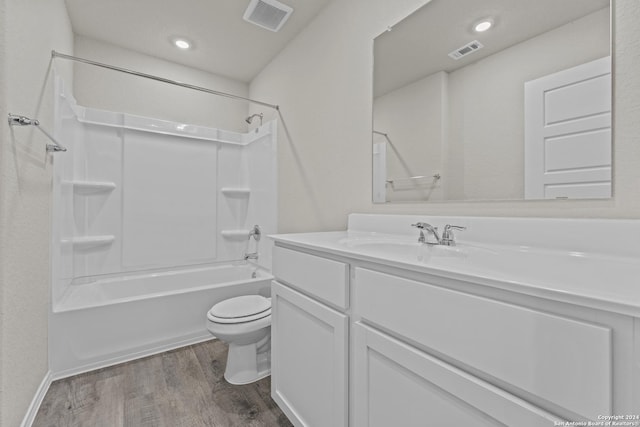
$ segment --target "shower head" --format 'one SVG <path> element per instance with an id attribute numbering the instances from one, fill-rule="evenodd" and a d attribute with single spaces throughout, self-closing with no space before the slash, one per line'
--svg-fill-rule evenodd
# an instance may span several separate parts
<path id="1" fill-rule="evenodd" d="M 251 124 L 253 119 L 256 117 L 259 117 L 260 119 L 260 126 L 262 126 L 263 118 L 263 113 L 258 113 L 260 114 L 254 114 L 246 118 L 245 121 L 249 124 Z"/>

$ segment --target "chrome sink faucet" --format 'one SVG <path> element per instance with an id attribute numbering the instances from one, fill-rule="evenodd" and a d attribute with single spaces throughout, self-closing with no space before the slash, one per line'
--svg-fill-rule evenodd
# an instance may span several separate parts
<path id="1" fill-rule="evenodd" d="M 438 234 L 438 228 L 424 222 L 420 222 L 411 225 L 421 230 L 418 240 L 419 243 L 433 245 L 455 246 L 455 238 L 453 230 L 466 230 L 466 227 L 447 224 L 444 229 L 442 237 Z M 429 242 L 426 237 L 424 231 L 426 231 L 434 236 L 436 242 Z"/>
<path id="2" fill-rule="evenodd" d="M 441 241 L 441 244 L 447 246 L 455 246 L 455 238 L 453 230 L 466 230 L 466 227 L 447 224 L 444 229 Z"/>
<path id="3" fill-rule="evenodd" d="M 441 244 L 441 239 L 438 233 L 438 228 L 431 225 L 427 223 L 421 222 L 416 223 L 411 225 L 421 230 L 418 241 L 419 243 L 437 245 Z M 433 235 L 437 242 L 435 243 L 428 242 L 425 236 L 424 232 L 425 230 Z"/>

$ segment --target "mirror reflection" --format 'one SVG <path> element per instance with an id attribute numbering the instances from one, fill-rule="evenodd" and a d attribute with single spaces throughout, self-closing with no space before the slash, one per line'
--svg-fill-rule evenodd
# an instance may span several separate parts
<path id="1" fill-rule="evenodd" d="M 607 198 L 611 196 L 611 109 L 610 6 L 608 0 L 433 0 L 374 40 L 373 202 L 468 200 L 489 200 Z"/>

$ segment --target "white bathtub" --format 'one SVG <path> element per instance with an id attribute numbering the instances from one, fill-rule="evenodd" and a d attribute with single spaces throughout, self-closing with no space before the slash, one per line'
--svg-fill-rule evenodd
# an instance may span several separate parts
<path id="1" fill-rule="evenodd" d="M 206 340 L 211 338 L 206 326 L 206 313 L 213 304 L 230 297 L 249 294 L 269 295 L 272 276 L 248 263 L 239 263 L 174 271 L 150 273 L 106 278 L 69 286 L 62 298 L 54 304 L 50 322 L 49 350 L 50 354 L 50 368 L 54 378 L 60 378 Z"/>

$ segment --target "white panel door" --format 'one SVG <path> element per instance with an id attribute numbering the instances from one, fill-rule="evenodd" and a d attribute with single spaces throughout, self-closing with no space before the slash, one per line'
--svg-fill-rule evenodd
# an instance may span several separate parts
<path id="1" fill-rule="evenodd" d="M 347 397 L 348 317 L 275 281 L 272 284 L 272 359 L 271 394 L 276 403 L 296 426 L 321 427 L 343 427 L 347 425 L 348 404 Z"/>
<path id="2" fill-rule="evenodd" d="M 611 198 L 611 65 L 610 56 L 525 83 L 525 199 L 580 198 Z"/>
<path id="3" fill-rule="evenodd" d="M 354 419 L 356 427 L 380 427 L 397 426 L 408 427 L 507 426 L 530 427 L 551 426 L 560 419 L 510 394 L 389 336 L 357 322 L 354 326 L 355 335 L 354 358 Z"/>

